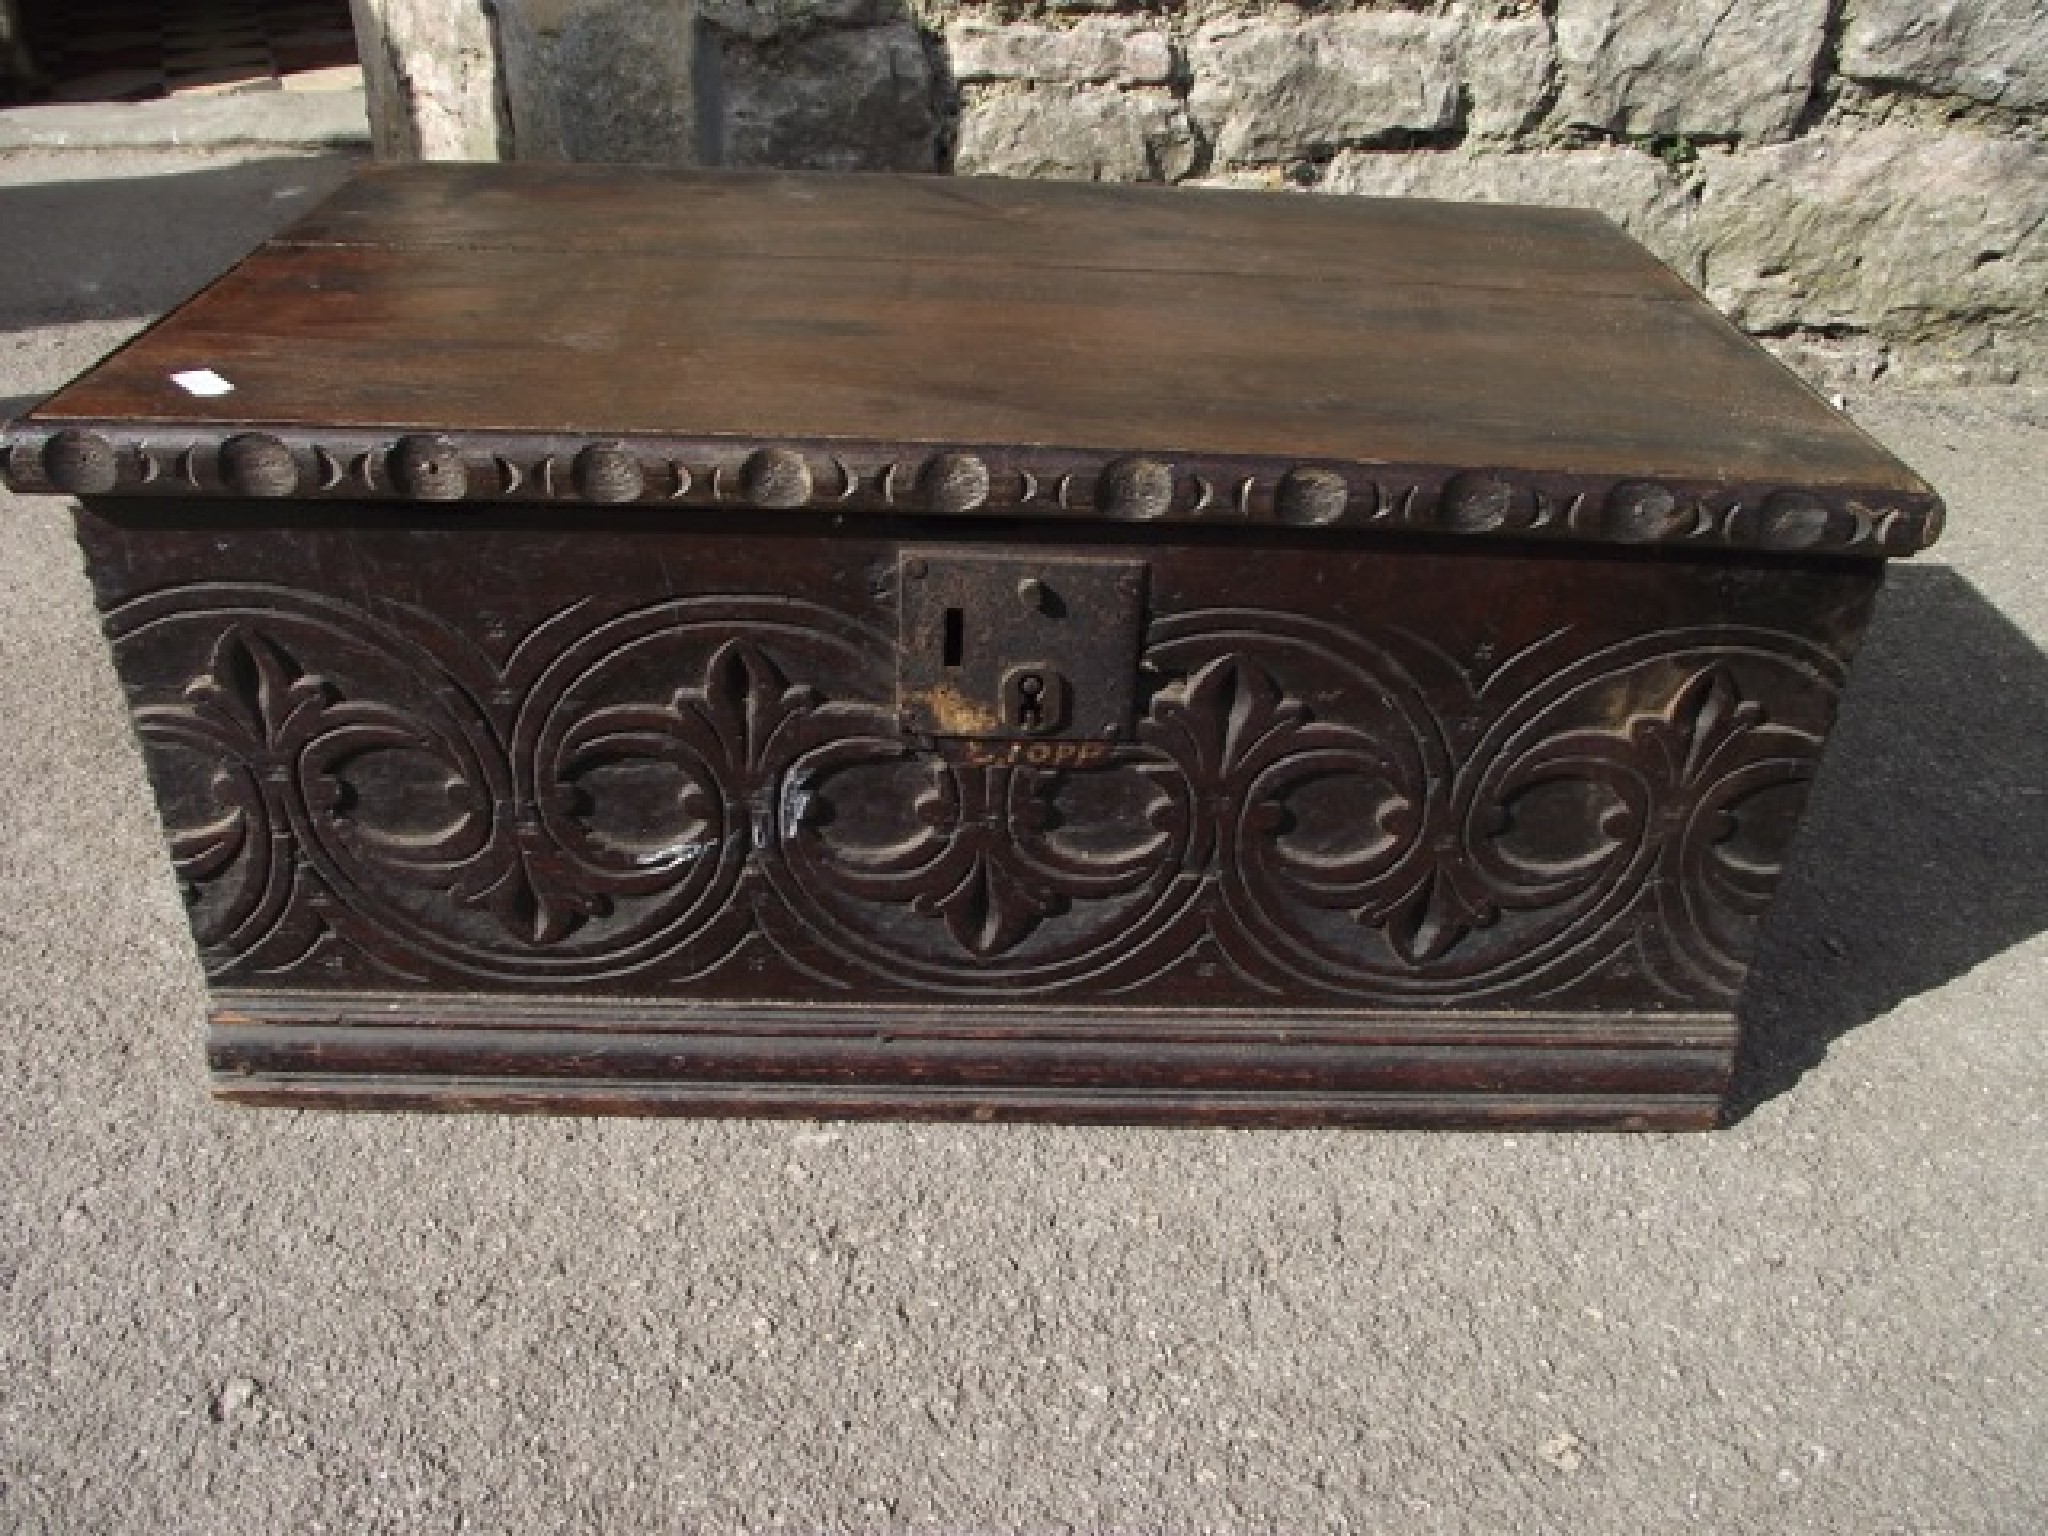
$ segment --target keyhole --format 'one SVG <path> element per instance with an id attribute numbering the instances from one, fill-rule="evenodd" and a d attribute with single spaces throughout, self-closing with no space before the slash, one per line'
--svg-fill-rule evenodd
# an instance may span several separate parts
<path id="1" fill-rule="evenodd" d="M 948 668 L 960 668 L 964 659 L 964 609 L 949 606 L 945 611 L 942 643 L 943 663 Z"/>
<path id="2" fill-rule="evenodd" d="M 1019 679 L 1018 686 L 1020 695 L 1019 724 L 1028 729 L 1039 728 L 1043 722 L 1043 709 L 1044 679 L 1036 673 L 1028 673 Z"/>

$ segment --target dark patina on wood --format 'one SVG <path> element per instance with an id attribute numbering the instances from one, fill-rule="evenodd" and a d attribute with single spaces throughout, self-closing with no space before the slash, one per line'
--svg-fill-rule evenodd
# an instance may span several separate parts
<path id="1" fill-rule="evenodd" d="M 633 1112 L 924 1115 L 1205 1123 L 1682 1127 L 1713 1123 L 1734 1057 L 1739 986 L 1884 566 L 1939 532 L 1939 500 L 1603 220 L 1559 211 L 917 179 L 438 166 L 373 170 L 117 356 L 6 430 L 0 465 L 18 488 L 68 491 L 216 1001 L 209 1048 L 220 1092 L 255 1102 Z M 197 368 L 234 386 L 202 398 L 173 381 Z"/>

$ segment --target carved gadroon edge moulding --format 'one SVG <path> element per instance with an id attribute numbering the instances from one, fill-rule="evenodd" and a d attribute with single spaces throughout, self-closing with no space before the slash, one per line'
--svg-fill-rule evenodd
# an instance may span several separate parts
<path id="1" fill-rule="evenodd" d="M 1494 468 L 1324 462 L 1067 449 L 842 442 L 769 444 L 723 439 L 635 435 L 629 439 L 515 432 L 237 430 L 165 423 L 145 437 L 132 424 L 23 422 L 0 428 L 0 478 L 25 493 L 439 503 L 624 506 L 1013 517 L 1317 528 L 1886 558 L 1912 554 L 1937 540 L 1945 517 L 1938 497 L 1883 488 L 1816 487 L 1513 471 Z"/>

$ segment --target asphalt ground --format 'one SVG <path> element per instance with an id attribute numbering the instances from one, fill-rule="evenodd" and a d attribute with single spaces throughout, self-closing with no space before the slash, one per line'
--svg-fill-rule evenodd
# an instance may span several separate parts
<path id="1" fill-rule="evenodd" d="M 0 1532 L 1124 1531 L 2036 1533 L 2048 1528 L 2048 1173 L 2041 1032 L 2048 989 L 2047 393 L 2008 390 L 1852 398 L 1851 412 L 1949 497 L 1951 532 L 1931 556 L 1895 568 L 1754 971 L 1739 1120 L 1723 1132 L 1683 1136 L 1301 1133 L 344 1115 L 225 1108 L 208 1099 L 200 1054 L 204 991 L 60 501 L 0 499 Z M 317 195 L 342 162 L 77 153 L 0 159 L 0 408 L 54 387 Z"/>

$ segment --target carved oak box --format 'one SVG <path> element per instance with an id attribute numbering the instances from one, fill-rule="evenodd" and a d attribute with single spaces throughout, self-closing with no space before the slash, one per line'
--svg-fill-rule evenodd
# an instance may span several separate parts
<path id="1" fill-rule="evenodd" d="M 1207 1122 L 1676 1127 L 1712 1124 L 1731 1070 L 1744 969 L 1884 567 L 1936 536 L 1935 496 L 1596 215 L 1249 193 L 578 168 L 374 168 L 131 345 L 7 429 L 4 467 L 16 488 L 67 492 L 213 994 L 208 1050 L 220 1093 L 256 1103 Z"/>

